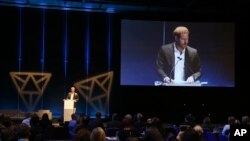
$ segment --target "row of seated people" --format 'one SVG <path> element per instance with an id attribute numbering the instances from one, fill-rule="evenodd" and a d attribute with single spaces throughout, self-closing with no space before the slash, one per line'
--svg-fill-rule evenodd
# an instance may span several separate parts
<path id="1" fill-rule="evenodd" d="M 35 141 L 36 136 L 43 134 L 46 130 L 48 126 L 52 126 L 52 124 L 51 120 L 49 120 L 48 114 L 45 114 L 43 115 L 41 121 L 37 114 L 27 113 L 25 119 L 23 119 L 21 123 L 17 124 L 14 124 L 10 117 L 0 114 L 0 129 L 1 139 L 4 141 L 15 141 L 17 140 L 28 136 L 29 140 L 33 141 L 34 139 Z"/>
<path id="2" fill-rule="evenodd" d="M 105 125 L 102 121 L 100 113 L 97 113 L 96 118 L 92 120 L 89 120 L 88 116 L 84 115 L 79 118 L 79 124 L 77 118 L 74 114 L 69 124 L 70 134 L 76 136 L 79 130 L 83 128 L 91 131 L 94 127 L 100 127 L 104 129 L 107 136 L 116 136 L 120 141 L 125 140 L 129 137 L 139 137 L 139 139 L 145 139 L 147 131 L 153 127 L 157 128 L 157 129 L 164 139 L 176 139 L 177 135 L 186 129 L 191 129 L 189 128 L 197 127 L 194 129 L 202 129 L 200 134 L 208 141 L 213 141 L 209 135 L 212 134 L 216 139 L 216 141 L 221 137 L 222 138 L 228 139 L 228 134 L 224 134 L 224 130 L 226 130 L 227 124 L 223 127 L 218 127 L 212 124 L 209 117 L 205 117 L 202 125 L 196 125 L 196 124 L 192 115 L 191 114 L 185 115 L 185 122 L 180 126 L 171 126 L 167 128 L 163 126 L 159 118 L 155 117 L 146 119 L 148 121 L 144 121 L 142 113 L 138 113 L 134 118 L 129 114 L 125 115 L 123 119 L 120 121 L 117 114 L 112 114 L 112 120 L 107 122 Z M 242 124 L 249 123 L 249 119 L 247 115 L 242 118 Z"/>
<path id="3" fill-rule="evenodd" d="M 58 128 L 52 125 L 52 120 L 50 120 L 48 115 L 47 113 L 43 114 L 41 120 L 39 117 L 36 113 L 27 113 L 25 118 L 23 120 L 16 122 L 15 120 L 15 122 L 9 117 L 2 114 L 0 114 L 0 141 L 15 141 L 24 139 L 25 141 L 29 140 L 30 141 L 38 141 L 56 139 L 70 139 L 70 137 L 68 134 L 68 128 L 66 127 L 62 127 Z"/>
<path id="4" fill-rule="evenodd" d="M 192 115 L 187 115 L 185 118 L 185 122 L 187 126 L 170 126 L 170 128 L 163 127 L 163 125 L 158 117 L 148 118 L 145 122 L 142 114 L 138 113 L 134 118 L 129 114 L 124 116 L 124 118 L 120 121 L 117 114 L 112 114 L 112 120 L 104 124 L 101 118 L 101 113 L 97 112 L 95 119 L 91 120 L 89 118 L 86 114 L 79 117 L 73 113 L 72 120 L 63 128 L 58 128 L 61 130 L 55 130 L 55 127 L 52 126 L 52 122 L 48 119 L 48 115 L 45 113 L 40 121 L 39 118 L 36 114 L 29 115 L 23 120 L 21 125 L 14 127 L 9 117 L 5 117 L 0 115 L 0 125 L 1 133 L 0 139 L 8 141 L 14 141 L 24 136 L 24 135 L 21 136 L 18 128 L 22 127 L 22 128 L 26 129 L 23 125 L 27 126 L 29 130 L 29 134 L 28 136 L 29 140 L 38 140 L 61 139 L 66 139 L 79 140 L 86 132 L 82 130 L 90 131 L 88 133 L 92 133 L 93 129 L 98 127 L 102 128 L 105 132 L 105 136 L 109 137 L 112 136 L 116 136 L 119 140 L 136 139 L 130 137 L 135 137 L 141 140 L 145 140 L 152 134 L 148 131 L 156 132 L 156 128 L 159 135 L 165 140 L 176 139 L 181 131 L 185 131 L 185 129 L 191 129 L 188 127 L 194 127 L 195 125 Z M 210 133 L 214 135 L 218 135 L 222 134 L 227 136 L 227 132 L 223 132 L 228 130 L 228 125 L 240 123 L 233 117 L 228 118 L 229 123 L 225 125 L 222 131 L 220 129 L 213 127 L 210 120 L 207 116 L 204 120 L 204 124 L 202 124 L 202 133 Z M 249 124 L 249 119 L 247 115 L 242 118 L 242 124 Z M 208 140 L 207 134 L 206 135 L 206 141 L 215 141 L 213 140 Z M 220 141 L 217 136 L 216 137 L 216 141 Z M 54 138 L 50 138 L 53 134 Z M 61 136 L 54 136 L 59 135 Z"/>

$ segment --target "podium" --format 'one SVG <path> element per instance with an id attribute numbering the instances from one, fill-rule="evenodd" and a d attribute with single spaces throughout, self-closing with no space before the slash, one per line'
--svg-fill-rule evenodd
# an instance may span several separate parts
<path id="1" fill-rule="evenodd" d="M 64 99 L 64 123 L 66 121 L 70 121 L 71 120 L 71 116 L 74 112 L 74 100 L 66 99 Z"/>

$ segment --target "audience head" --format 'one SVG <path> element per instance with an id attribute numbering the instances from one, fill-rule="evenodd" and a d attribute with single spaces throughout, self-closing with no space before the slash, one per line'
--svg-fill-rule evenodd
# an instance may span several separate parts
<path id="1" fill-rule="evenodd" d="M 72 114 L 71 117 L 72 120 L 77 120 L 77 115 L 76 114 Z"/>
<path id="2" fill-rule="evenodd" d="M 150 118 L 148 118 L 146 122 L 146 124 L 149 128 L 152 124 L 152 119 Z"/>
<path id="3" fill-rule="evenodd" d="M 186 115 L 185 118 L 185 122 L 188 123 L 192 123 L 190 124 L 195 123 L 195 117 L 190 113 Z"/>
<path id="4" fill-rule="evenodd" d="M 137 121 L 142 121 L 143 120 L 143 116 L 142 113 L 137 113 L 136 117 Z"/>
<path id="5" fill-rule="evenodd" d="M 39 116 L 37 114 L 33 114 L 30 121 L 30 125 L 33 126 L 37 126 L 39 123 Z"/>
<path id="6" fill-rule="evenodd" d="M 178 141 L 182 141 L 184 131 L 179 131 L 178 135 L 176 136 L 176 140 Z"/>
<path id="7" fill-rule="evenodd" d="M 119 120 L 118 115 L 117 113 L 113 113 L 112 116 L 112 120 Z"/>
<path id="8" fill-rule="evenodd" d="M 76 139 L 78 141 L 90 141 L 90 131 L 87 129 L 83 128 L 81 129 L 77 132 Z"/>
<path id="9" fill-rule="evenodd" d="M 97 119 L 101 119 L 102 114 L 100 112 L 96 112 L 96 117 Z"/>
<path id="10" fill-rule="evenodd" d="M 42 116 L 42 120 L 49 120 L 49 117 L 47 113 L 44 113 Z"/>
<path id="11" fill-rule="evenodd" d="M 101 127 L 97 127 L 93 129 L 90 136 L 90 140 L 93 141 L 106 141 L 106 137 L 105 132 Z"/>
<path id="12" fill-rule="evenodd" d="M 211 124 L 211 120 L 209 116 L 205 116 L 207 117 L 204 117 L 203 122 L 203 124 Z"/>
<path id="13" fill-rule="evenodd" d="M 233 125 L 231 124 L 235 124 L 235 117 L 233 116 L 229 116 L 228 119 L 228 124 Z"/>
<path id="14" fill-rule="evenodd" d="M 125 128 L 126 127 L 131 126 L 133 124 L 133 120 L 132 115 L 128 114 L 126 115 L 125 115 L 122 121 L 122 122 Z"/>
<path id="15" fill-rule="evenodd" d="M 201 137 L 199 135 L 194 129 L 190 128 L 186 130 L 185 130 L 182 136 L 182 140 L 180 141 L 201 141 Z"/>
<path id="16" fill-rule="evenodd" d="M 158 128 L 162 126 L 162 124 L 161 120 L 157 117 L 153 117 L 152 120 L 152 124 L 151 125 L 155 127 L 159 127 Z"/>
<path id="17" fill-rule="evenodd" d="M 147 129 L 145 133 L 144 141 L 163 141 L 164 140 L 162 135 L 158 129 L 159 128 L 153 127 L 151 127 Z"/>
<path id="18" fill-rule="evenodd" d="M 242 119 L 242 124 L 250 124 L 249 116 L 243 116 Z"/>
<path id="19" fill-rule="evenodd" d="M 19 125 L 16 129 L 18 139 L 28 139 L 30 135 L 30 127 L 29 129 L 28 125 L 22 123 L 22 124 Z"/>
<path id="20" fill-rule="evenodd" d="M 199 125 L 196 125 L 192 128 L 201 136 L 202 136 L 204 132 L 203 128 Z"/>
<path id="21" fill-rule="evenodd" d="M 128 114 L 123 117 L 126 119 L 132 120 L 132 115 L 130 114 Z"/>
<path id="22" fill-rule="evenodd" d="M 89 117 L 87 115 L 83 115 L 81 118 L 81 123 L 84 125 L 88 125 L 89 123 Z"/>

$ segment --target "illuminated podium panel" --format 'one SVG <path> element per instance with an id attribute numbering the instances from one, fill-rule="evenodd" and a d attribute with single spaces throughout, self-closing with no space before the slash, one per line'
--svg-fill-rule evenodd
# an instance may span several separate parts
<path id="1" fill-rule="evenodd" d="M 74 100 L 64 99 L 64 123 L 66 121 L 70 121 L 71 120 L 71 116 L 74 112 Z"/>
<path id="2" fill-rule="evenodd" d="M 185 86 L 189 87 L 187 86 L 195 87 L 199 87 L 203 85 L 207 84 L 207 82 L 202 82 L 198 81 L 191 83 L 185 81 L 176 83 L 173 82 L 169 83 L 165 83 L 161 81 L 155 81 L 154 84 L 156 86 Z"/>

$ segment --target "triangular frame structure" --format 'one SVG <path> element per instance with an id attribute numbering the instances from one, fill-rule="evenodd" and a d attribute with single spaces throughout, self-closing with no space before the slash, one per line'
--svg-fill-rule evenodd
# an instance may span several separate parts
<path id="1" fill-rule="evenodd" d="M 92 108 L 96 111 L 101 112 L 99 111 L 106 112 L 104 111 L 109 112 L 109 97 L 113 80 L 113 71 L 112 71 L 110 72 L 109 72 L 92 77 L 75 83 L 74 84 L 75 87 L 86 101 L 88 103 L 89 103 Z M 101 93 L 96 96 L 93 94 L 95 86 L 97 86 L 101 89 L 103 93 Z M 104 100 L 105 102 L 102 101 Z"/>
<path id="2" fill-rule="evenodd" d="M 51 73 L 37 72 L 10 72 L 10 75 L 13 82 L 21 98 L 25 105 L 29 110 L 33 110 L 37 105 L 50 79 L 52 75 Z M 30 82 L 32 82 L 35 88 L 35 90 L 26 90 L 28 86 L 28 82 L 32 81 Z M 37 96 L 33 102 L 33 100 L 32 96 L 35 95 Z M 25 96 L 28 96 L 28 99 L 25 98 Z M 39 84 L 43 83 L 42 84 L 42 85 Z"/>

